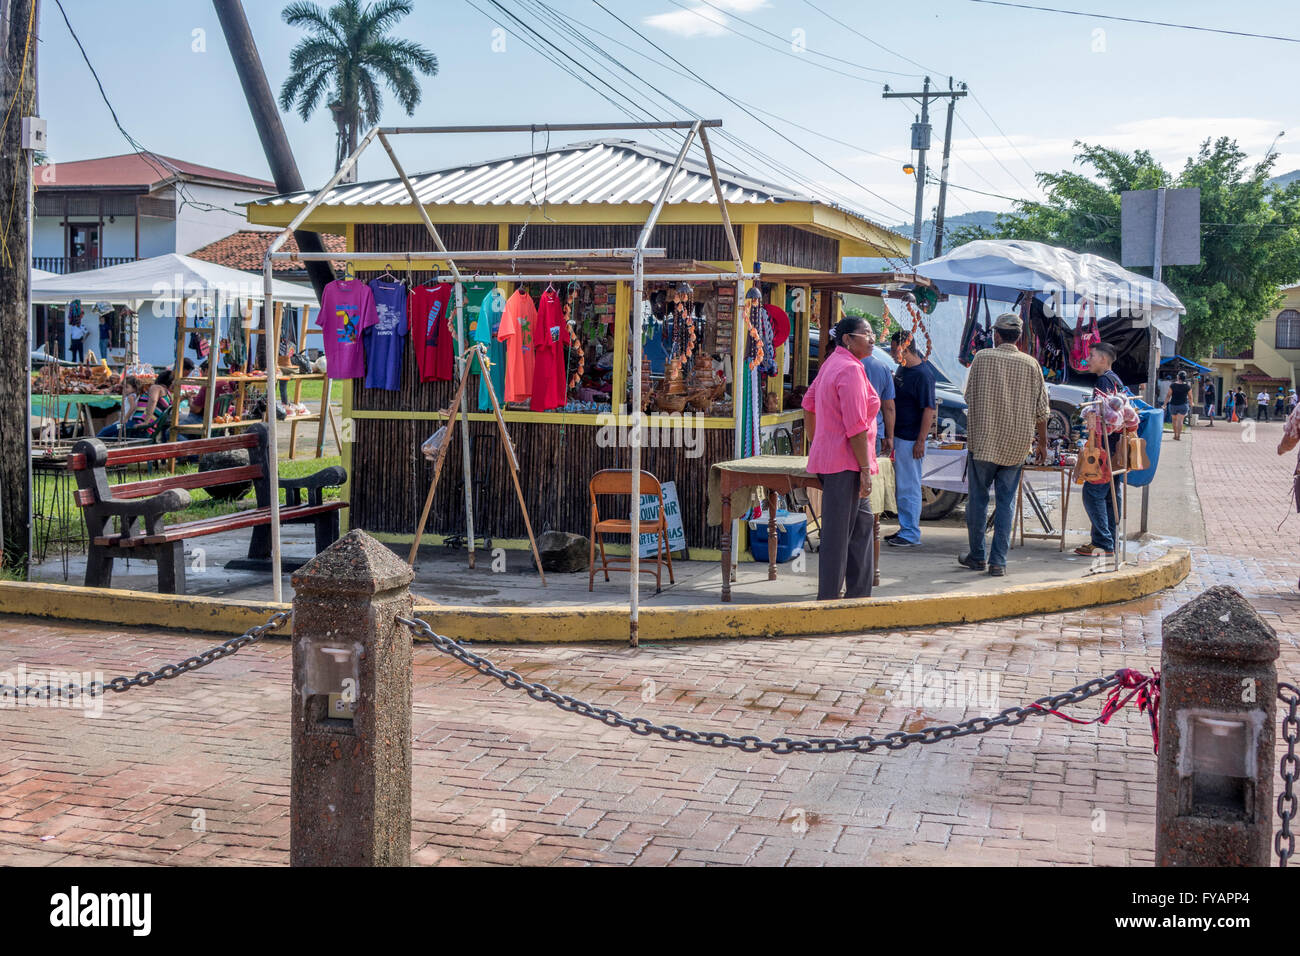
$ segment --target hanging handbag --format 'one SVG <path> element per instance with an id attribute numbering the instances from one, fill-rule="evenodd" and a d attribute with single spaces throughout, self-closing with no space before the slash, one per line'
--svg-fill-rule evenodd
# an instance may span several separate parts
<path id="1" fill-rule="evenodd" d="M 962 336 L 962 346 L 959 356 L 959 360 L 963 367 L 970 367 L 976 352 L 993 345 L 993 340 L 986 291 L 982 285 L 970 284 L 968 293 L 967 316 Z M 979 322 L 979 309 L 982 301 L 984 312 L 984 321 L 982 326 Z"/>
<path id="2" fill-rule="evenodd" d="M 1070 367 L 1077 371 L 1084 372 L 1088 370 L 1088 359 L 1091 348 L 1101 341 L 1095 312 L 1089 300 L 1082 299 L 1079 305 L 1073 342 L 1070 353 Z M 1090 319 L 1090 325 L 1086 330 L 1083 325 L 1086 312 Z"/>

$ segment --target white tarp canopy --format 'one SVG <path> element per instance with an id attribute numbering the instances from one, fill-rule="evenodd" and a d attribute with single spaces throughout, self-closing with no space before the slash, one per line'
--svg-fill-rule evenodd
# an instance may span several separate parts
<path id="1" fill-rule="evenodd" d="M 934 281 L 942 292 L 966 296 L 969 284 L 985 285 L 989 298 L 1012 302 L 1021 291 L 1040 293 L 1050 314 L 1049 301 L 1066 306 L 1085 298 L 1092 303 L 1099 318 L 1123 313 L 1131 317 L 1136 328 L 1152 324 L 1163 336 L 1178 339 L 1180 316 L 1187 311 L 1171 290 L 1162 283 L 1126 270 L 1112 261 L 1090 254 L 1081 254 L 1042 243 L 1017 240 L 975 240 L 915 268 L 916 273 Z M 1057 310 L 1064 321 L 1066 309 Z"/>
<path id="2" fill-rule="evenodd" d="M 57 274 L 43 270 L 32 268 L 31 271 L 31 281 L 33 282 L 55 277 Z"/>
<path id="3" fill-rule="evenodd" d="M 178 254 L 169 254 L 100 269 L 34 279 L 30 299 L 37 304 L 63 304 L 79 298 L 83 303 L 99 301 L 124 302 L 198 300 L 211 300 L 218 296 L 226 302 L 252 300 L 261 304 L 264 293 L 263 276 Z M 274 279 L 273 294 L 275 301 L 296 305 L 317 303 L 316 295 L 311 287 Z"/>

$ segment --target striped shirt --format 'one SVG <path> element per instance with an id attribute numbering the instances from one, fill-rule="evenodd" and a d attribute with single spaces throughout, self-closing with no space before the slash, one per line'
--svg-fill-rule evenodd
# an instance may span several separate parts
<path id="1" fill-rule="evenodd" d="M 1047 391 L 1040 366 L 1033 357 L 1022 352 L 1013 344 L 1005 343 L 993 348 L 982 349 L 975 354 L 966 380 L 965 393 L 968 404 L 968 453 L 971 458 L 1005 466 L 1022 465 L 1030 452 L 1037 422 L 1047 421 L 1050 413 Z"/>

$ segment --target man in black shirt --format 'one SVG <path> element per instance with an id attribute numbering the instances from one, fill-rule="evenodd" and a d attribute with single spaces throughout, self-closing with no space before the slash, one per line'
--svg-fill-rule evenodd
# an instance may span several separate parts
<path id="1" fill-rule="evenodd" d="M 1098 483 L 1085 482 L 1082 486 L 1083 505 L 1091 523 L 1091 542 L 1076 549 L 1075 553 L 1083 556 L 1114 555 L 1119 531 L 1117 519 L 1122 503 L 1122 478 Z M 1091 348 L 1087 368 L 1099 375 L 1093 389 L 1104 396 L 1121 393 L 1125 386 L 1111 368 L 1118 352 L 1110 343 L 1100 342 Z M 1117 433 L 1108 436 L 1108 451 L 1112 469 L 1121 435 Z"/>
<path id="2" fill-rule="evenodd" d="M 899 329 L 891 337 L 891 353 L 898 365 L 895 375 L 894 465 L 899 531 L 883 539 L 888 544 L 900 548 L 915 547 L 920 544 L 921 478 L 926 439 L 934 422 L 937 410 L 935 369 L 919 353 L 909 334 Z"/>
<path id="3" fill-rule="evenodd" d="M 1215 408 L 1216 393 L 1213 384 L 1207 381 L 1204 388 L 1204 411 L 1210 427 L 1213 427 Z"/>

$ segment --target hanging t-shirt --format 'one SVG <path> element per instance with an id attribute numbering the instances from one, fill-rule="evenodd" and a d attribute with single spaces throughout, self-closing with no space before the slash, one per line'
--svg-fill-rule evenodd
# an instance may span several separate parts
<path id="1" fill-rule="evenodd" d="M 569 336 L 559 295 L 549 287 L 543 294 L 539 303 L 533 337 L 535 360 L 535 367 L 530 406 L 531 411 L 546 411 L 563 406 L 566 402 L 567 390 L 566 359 Z"/>
<path id="2" fill-rule="evenodd" d="M 359 280 L 334 280 L 326 286 L 321 301 L 321 308 L 316 317 L 316 325 L 322 329 L 328 376 L 332 379 L 346 379 L 362 377 L 366 374 L 363 332 L 378 322 L 373 294 L 368 286 Z"/>
<path id="3" fill-rule="evenodd" d="M 411 291 L 409 302 L 409 314 L 412 331 L 411 337 L 422 381 L 448 381 L 454 378 L 453 334 L 449 325 L 450 300 L 453 289 L 452 284 L 442 283 L 434 286 L 419 286 Z"/>
<path id="4" fill-rule="evenodd" d="M 521 287 L 507 301 L 498 332 L 498 339 L 507 345 L 505 396 L 506 402 L 520 402 L 528 400 L 531 396 L 534 376 L 533 326 L 537 319 L 537 312 L 531 296 Z"/>
<path id="5" fill-rule="evenodd" d="M 407 308 L 407 292 L 405 283 L 375 279 L 369 284 L 375 301 L 377 323 L 364 332 L 366 367 L 366 387 L 389 390 L 399 390 L 404 350 L 404 341 L 408 331 Z"/>
<path id="6" fill-rule="evenodd" d="M 496 337 L 506 302 L 504 294 L 498 288 L 493 288 L 483 298 L 474 319 L 472 341 L 486 346 L 490 365 L 490 381 L 499 403 L 504 401 L 506 374 L 506 346 Z M 488 380 L 479 368 L 480 381 L 478 399 L 479 411 L 491 411 L 493 407 L 488 390 Z"/>

